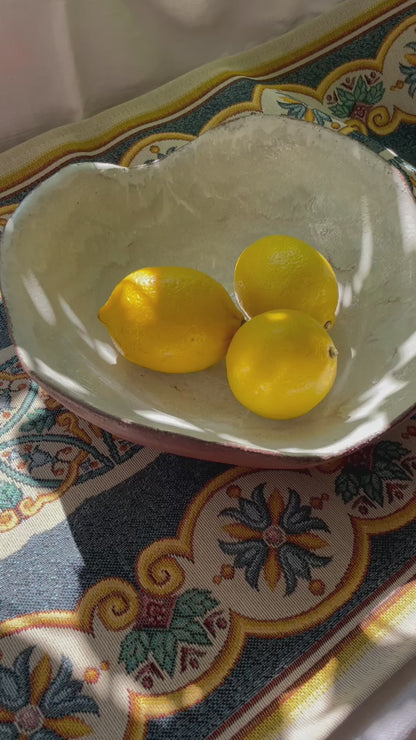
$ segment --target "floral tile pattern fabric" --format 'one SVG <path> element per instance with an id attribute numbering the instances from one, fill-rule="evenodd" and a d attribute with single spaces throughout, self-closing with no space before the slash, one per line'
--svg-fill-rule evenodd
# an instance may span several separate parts
<path id="1" fill-rule="evenodd" d="M 88 737 L 104 740 L 288 737 L 324 738 L 373 690 L 416 653 L 416 415 L 410 415 L 380 439 L 346 458 L 301 471 L 254 470 L 163 454 L 117 438 L 75 416 L 36 386 L 20 366 L 0 310 L 0 739 L 5 740 L 49 740 Z M 69 161 L 109 161 L 131 167 L 164 158 L 214 125 L 248 113 L 291 116 L 356 138 L 401 169 L 416 195 L 416 8 L 412 2 L 370 5 L 362 19 L 352 18 L 316 45 L 298 47 L 282 61 L 277 41 L 263 69 L 255 69 L 251 51 L 239 75 L 233 70 L 201 81 L 199 90 L 187 90 L 174 110 L 170 104 L 143 123 L 139 100 L 136 118 L 123 115 L 123 106 L 104 124 L 101 116 L 95 137 L 82 136 L 84 122 L 66 132 L 60 143 L 0 179 L 0 227 L 36 183 Z"/>

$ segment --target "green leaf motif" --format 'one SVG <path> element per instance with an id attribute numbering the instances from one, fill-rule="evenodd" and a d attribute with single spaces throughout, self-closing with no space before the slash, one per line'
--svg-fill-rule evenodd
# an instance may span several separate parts
<path id="1" fill-rule="evenodd" d="M 36 432 L 40 434 L 44 431 L 48 431 L 54 426 L 56 418 L 56 412 L 46 408 L 42 408 L 27 415 L 28 420 L 20 427 L 23 432 Z"/>
<path id="2" fill-rule="evenodd" d="M 368 471 L 369 472 L 363 472 L 361 478 L 361 485 L 364 491 L 368 498 L 376 502 L 382 506 L 384 502 L 383 487 L 383 483 L 381 478 L 377 473 Z"/>
<path id="3" fill-rule="evenodd" d="M 339 100 L 344 104 L 348 104 L 350 110 L 352 109 L 356 101 L 355 95 L 349 91 L 344 89 L 345 88 L 337 88 L 336 90 Z"/>
<path id="4" fill-rule="evenodd" d="M 411 479 L 411 476 L 399 465 L 393 462 L 383 460 L 376 463 L 374 467 L 374 472 L 378 474 L 383 480 L 387 480 L 391 481 L 396 480 L 406 481 Z"/>
<path id="5" fill-rule="evenodd" d="M 3 483 L 0 487 L 0 511 L 5 511 L 9 509 L 14 509 L 21 500 L 22 500 L 23 496 L 22 492 L 17 487 L 14 483 Z"/>
<path id="6" fill-rule="evenodd" d="M 373 105 L 377 103 L 381 100 L 384 94 L 385 89 L 381 80 L 380 82 L 368 89 L 367 102 Z"/>
<path id="7" fill-rule="evenodd" d="M 212 644 L 205 630 L 202 625 L 195 621 L 190 621 L 185 618 L 179 617 L 171 620 L 170 630 L 177 639 L 188 644 L 195 644 L 208 646 Z"/>
<path id="8" fill-rule="evenodd" d="M 203 617 L 217 606 L 219 602 L 214 598 L 212 596 L 210 590 L 202 590 L 194 588 L 184 592 L 178 599 L 174 611 L 174 615 L 191 618 L 198 617 Z"/>
<path id="9" fill-rule="evenodd" d="M 401 443 L 388 440 L 383 440 L 377 444 L 374 450 L 374 460 L 397 461 L 409 454 L 409 450 L 402 445 Z"/>
<path id="10" fill-rule="evenodd" d="M 119 663 L 124 663 L 127 673 L 131 673 L 147 660 L 150 652 L 162 670 L 172 677 L 174 675 L 179 641 L 192 645 L 201 645 L 208 646 L 212 643 L 206 631 L 196 618 L 204 616 L 218 606 L 218 602 L 212 595 L 210 591 L 195 588 L 184 592 L 177 600 L 169 629 L 156 629 L 134 630 L 128 634 L 122 642 L 119 659 Z"/>
<path id="11" fill-rule="evenodd" d="M 337 95 L 339 99 L 342 103 L 347 104 L 353 105 L 356 101 L 356 99 L 353 93 L 343 88 L 337 88 L 336 91 Z"/>
<path id="12" fill-rule="evenodd" d="M 122 643 L 119 659 L 119 663 L 124 663 L 127 673 L 131 673 L 142 663 L 147 659 L 150 648 L 150 640 L 146 631 L 133 630 L 125 638 Z"/>
<path id="13" fill-rule="evenodd" d="M 345 503 L 348 503 L 357 496 L 360 488 L 360 481 L 356 474 L 351 471 L 345 470 L 335 479 L 335 489 L 336 495 L 340 495 Z"/>
<path id="14" fill-rule="evenodd" d="M 367 102 L 368 89 L 362 75 L 360 75 L 355 86 L 353 96 L 356 102 Z"/>
<path id="15" fill-rule="evenodd" d="M 156 661 L 161 668 L 167 672 L 169 676 L 173 676 L 175 669 L 177 646 L 177 638 L 170 630 L 164 629 L 152 631 L 150 635 L 150 649 Z"/>
<path id="16" fill-rule="evenodd" d="M 351 111 L 351 105 L 336 104 L 332 106 L 330 106 L 330 109 L 334 116 L 342 119 L 348 117 Z"/>

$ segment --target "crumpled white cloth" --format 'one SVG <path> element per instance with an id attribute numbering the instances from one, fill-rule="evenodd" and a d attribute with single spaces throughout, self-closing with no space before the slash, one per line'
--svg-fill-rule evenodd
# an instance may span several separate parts
<path id="1" fill-rule="evenodd" d="M 37 134 L 62 124 L 74 122 L 149 91 L 205 63 L 246 49 L 280 35 L 312 18 L 329 10 L 342 0 L 205 0 L 0 0 L 0 24 L 1 32 L 0 55 L 0 152 Z"/>

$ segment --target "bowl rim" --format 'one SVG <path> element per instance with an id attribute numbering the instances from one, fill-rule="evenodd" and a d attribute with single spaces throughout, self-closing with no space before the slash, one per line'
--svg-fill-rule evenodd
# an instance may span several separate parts
<path id="1" fill-rule="evenodd" d="M 15 339 L 13 324 L 6 295 L 7 291 L 1 290 L 9 334 L 20 363 L 27 374 L 36 384 L 74 414 L 120 438 L 145 446 L 153 447 L 163 452 L 193 458 L 252 468 L 269 469 L 302 469 L 319 465 L 348 456 L 379 438 L 390 429 L 416 410 L 416 402 L 391 420 L 385 422 L 382 429 L 367 436 L 365 440 L 346 447 L 339 452 L 307 453 L 285 453 L 240 445 L 228 441 L 216 442 L 192 436 L 192 432 L 182 433 L 160 429 L 133 421 L 126 421 L 117 416 L 101 410 L 86 401 L 81 402 L 49 381 L 44 380 L 42 376 L 26 364 L 24 354 Z M 62 172 L 92 164 L 99 169 L 113 169 L 129 171 L 130 169 L 113 163 L 89 162 L 71 162 L 37 183 L 8 220 L 0 240 L 0 286 L 3 281 L 3 265 L 6 251 L 10 248 L 15 220 L 22 218 L 22 205 L 25 211 L 38 189 L 43 187 Z M 355 131 L 344 134 L 388 165 L 398 171 L 411 195 L 415 197 L 408 172 L 416 169 L 391 150 Z M 299 124 L 312 125 L 322 130 L 324 127 L 316 123 L 297 119 L 287 115 L 257 113 L 254 115 L 277 119 L 288 119 Z M 144 169 L 153 166 L 154 162 L 147 164 L 141 164 L 131 169 Z M 227 126 L 237 119 L 233 118 L 222 123 L 217 128 Z M 339 134 L 339 130 L 325 128 L 328 133 Z M 207 130 L 202 136 L 211 132 Z M 188 146 L 191 141 L 182 146 Z"/>
<path id="2" fill-rule="evenodd" d="M 116 416 L 99 410 L 87 402 L 80 403 L 62 392 L 51 383 L 45 381 L 36 372 L 29 369 L 25 363 L 19 348 L 15 343 L 16 353 L 20 363 L 27 374 L 40 387 L 67 409 L 88 422 L 97 426 L 122 439 L 144 446 L 153 447 L 164 453 L 246 467 L 250 469 L 269 469 L 296 470 L 319 466 L 330 461 L 350 456 L 367 444 L 373 443 L 394 426 L 402 421 L 416 409 L 416 403 L 397 416 L 380 431 L 368 436 L 366 442 L 345 447 L 344 451 L 336 455 L 329 453 L 291 456 L 277 452 L 264 451 L 260 449 L 245 447 L 228 442 L 220 443 L 204 440 L 188 435 L 162 430 L 131 421 L 125 421 Z M 13 338 L 9 314 L 5 311 L 11 336 Z"/>

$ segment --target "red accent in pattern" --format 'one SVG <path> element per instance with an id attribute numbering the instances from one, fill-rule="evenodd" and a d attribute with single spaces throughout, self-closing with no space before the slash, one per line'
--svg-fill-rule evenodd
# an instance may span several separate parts
<path id="1" fill-rule="evenodd" d="M 203 624 L 211 635 L 216 639 L 217 633 L 217 629 L 222 630 L 226 629 L 227 625 L 227 621 L 224 616 L 224 612 L 222 609 L 216 611 L 211 614 L 205 619 Z"/>
<path id="2" fill-rule="evenodd" d="M 141 683 L 145 689 L 151 689 L 154 684 L 154 677 L 158 678 L 163 680 L 163 675 L 155 663 L 151 661 L 141 668 L 136 675 L 135 680 Z"/>
<path id="3" fill-rule="evenodd" d="M 174 607 L 176 603 L 176 597 L 166 598 L 156 598 L 144 592 L 141 596 L 142 609 L 138 620 L 136 624 L 136 629 L 157 628 L 169 628 L 173 613 Z"/>
<path id="4" fill-rule="evenodd" d="M 192 647 L 183 646 L 181 650 L 180 660 L 181 666 L 181 673 L 185 672 L 189 667 L 193 669 L 198 669 L 200 664 L 199 662 L 199 658 L 206 656 L 206 652 Z"/>

